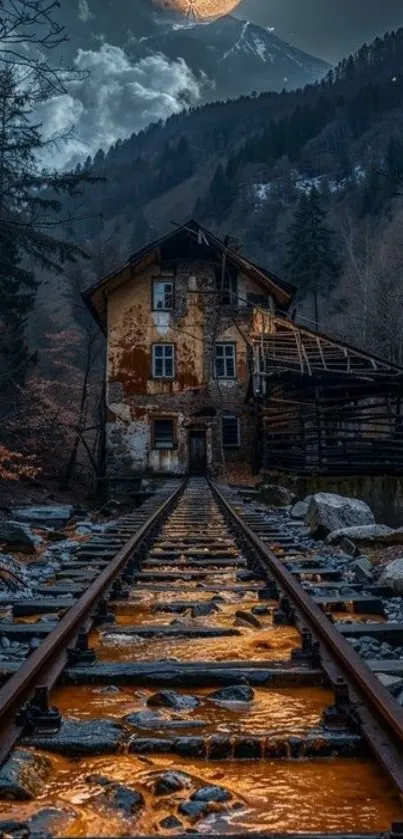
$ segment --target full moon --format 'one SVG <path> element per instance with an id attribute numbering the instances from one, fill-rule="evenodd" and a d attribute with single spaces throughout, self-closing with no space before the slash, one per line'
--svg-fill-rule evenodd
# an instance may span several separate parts
<path id="1" fill-rule="evenodd" d="M 154 0 L 155 5 L 166 10 L 180 13 L 195 20 L 207 20 L 222 16 L 231 13 L 239 4 L 241 0 Z"/>

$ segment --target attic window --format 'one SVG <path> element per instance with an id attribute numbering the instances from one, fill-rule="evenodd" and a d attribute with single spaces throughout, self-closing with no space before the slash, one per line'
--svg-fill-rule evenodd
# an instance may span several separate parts
<path id="1" fill-rule="evenodd" d="M 260 308 L 269 309 L 273 309 L 273 300 L 271 296 L 262 294 L 248 293 L 247 296 L 247 301 L 249 305 L 255 306 Z"/>
<path id="2" fill-rule="evenodd" d="M 173 295 L 174 285 L 172 279 L 165 279 L 153 280 L 152 298 L 152 308 L 156 311 L 170 311 L 173 307 Z"/>

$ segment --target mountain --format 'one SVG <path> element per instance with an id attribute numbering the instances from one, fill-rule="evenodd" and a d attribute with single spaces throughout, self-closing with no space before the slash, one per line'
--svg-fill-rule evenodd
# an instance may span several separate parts
<path id="1" fill-rule="evenodd" d="M 320 59 L 315 58 L 291 46 L 274 35 L 270 30 L 231 16 L 226 16 L 209 23 L 179 22 L 169 23 L 165 26 L 157 25 L 155 32 L 147 36 L 131 38 L 129 50 L 134 60 L 161 52 L 173 60 L 181 56 L 196 75 L 202 74 L 214 84 L 206 86 L 206 98 L 211 99 L 225 98 L 270 90 L 290 89 L 302 86 L 324 76 L 331 66 Z"/>
<path id="2" fill-rule="evenodd" d="M 267 28 L 229 16 L 206 23 L 188 22 L 181 16 L 155 11 L 148 0 L 136 0 L 132 5 L 123 0 L 88 0 L 78 15 L 76 3 L 60 11 L 71 41 L 63 47 L 65 57 L 72 59 L 77 49 L 96 49 L 102 40 L 125 49 L 133 62 L 161 53 L 173 60 L 182 58 L 197 77 L 204 79 L 204 100 L 208 101 L 270 90 L 289 89 L 302 86 L 324 76 L 330 66 L 321 59 L 309 55 L 279 39 Z"/>
<path id="3" fill-rule="evenodd" d="M 389 209 L 396 190 L 395 179 L 396 171 L 403 178 L 403 38 L 403 28 L 363 47 L 354 55 L 344 60 L 321 81 L 296 91 L 270 92 L 223 102 L 216 102 L 185 111 L 116 143 L 106 154 L 100 150 L 86 167 L 106 179 L 102 184 L 85 188 L 81 210 L 90 220 L 79 230 L 82 238 L 112 239 L 118 243 L 123 258 L 144 244 L 147 238 L 168 232 L 171 220 L 178 223 L 192 215 L 219 234 L 233 233 L 242 241 L 246 254 L 280 274 L 284 268 L 286 233 L 301 191 L 314 184 L 321 190 L 326 208 L 338 223 L 350 217 L 353 221 L 372 214 L 373 218 Z M 386 165 L 390 174 L 386 177 L 379 173 Z"/>
<path id="4" fill-rule="evenodd" d="M 371 0 L 365 4 L 365 14 L 363 4 L 355 0 L 340 0 L 336 3 L 322 0 L 275 0 L 269 2 L 263 0 L 243 0 L 233 12 L 236 17 L 251 20 L 263 27 L 272 26 L 280 37 L 291 43 L 297 43 L 301 49 L 325 57 L 333 63 L 337 63 L 342 57 L 358 49 L 363 42 L 369 43 L 380 33 L 399 28 L 403 23 L 403 12 L 401 0 Z"/>

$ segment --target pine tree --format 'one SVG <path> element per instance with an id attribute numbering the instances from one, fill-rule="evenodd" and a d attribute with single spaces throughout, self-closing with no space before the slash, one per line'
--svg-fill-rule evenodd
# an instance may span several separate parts
<path id="1" fill-rule="evenodd" d="M 23 268 L 15 242 L 0 237 L 0 361 L 2 370 L 3 384 L 2 390 L 6 389 L 11 385 L 23 385 L 30 359 L 26 336 L 27 319 L 34 302 L 37 284 L 33 273 Z"/>
<path id="2" fill-rule="evenodd" d="M 319 324 L 319 298 L 332 289 L 341 271 L 341 267 L 332 245 L 332 234 L 325 224 L 325 213 L 321 206 L 319 192 L 314 186 L 310 192 L 301 196 L 290 231 L 290 235 L 287 249 L 288 255 L 286 266 L 287 277 L 300 291 L 302 297 L 313 295 L 316 329 Z"/>
<path id="3" fill-rule="evenodd" d="M 8 363 L 3 371 L 3 382 L 9 374 L 9 382 L 14 381 L 17 370 L 19 381 L 23 381 L 28 355 L 25 337 L 26 322 L 35 299 L 36 281 L 31 269 L 33 262 L 48 271 L 61 273 L 65 262 L 83 253 L 77 246 L 53 235 L 58 223 L 57 213 L 61 208 L 60 193 L 65 192 L 72 196 L 79 192 L 79 185 L 89 177 L 80 173 L 49 173 L 39 168 L 38 155 L 44 145 L 39 126 L 32 121 L 32 105 L 30 92 L 18 84 L 12 68 L 0 71 L 0 316 L 1 324 L 0 347 L 3 358 L 7 357 Z"/>

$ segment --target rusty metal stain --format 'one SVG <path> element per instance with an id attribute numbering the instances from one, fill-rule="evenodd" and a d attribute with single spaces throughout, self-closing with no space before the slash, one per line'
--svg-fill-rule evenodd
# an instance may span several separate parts
<path id="1" fill-rule="evenodd" d="M 199 266 L 177 263 L 175 309 L 171 312 L 156 312 L 152 310 L 152 281 L 160 273 L 155 263 L 135 276 L 122 278 L 108 297 L 108 362 L 107 366 L 108 442 L 110 455 L 126 468 L 129 462 L 134 469 L 179 473 L 187 468 L 188 421 L 194 419 L 205 400 L 221 409 L 223 400 L 234 410 L 234 404 L 242 411 L 249 377 L 248 362 L 248 347 L 243 337 L 260 327 L 253 311 L 239 308 L 235 314 L 221 309 L 217 318 L 217 297 L 208 295 L 209 289 L 215 288 L 214 269 L 205 265 Z M 236 344 L 237 379 L 217 383 L 212 377 L 214 344 L 217 340 Z M 162 412 L 174 416 L 177 430 L 176 447 L 170 451 L 152 449 L 150 429 L 153 418 Z M 166 342 L 176 344 L 175 380 L 152 379 L 152 344 Z M 206 422 L 208 461 L 213 457 L 213 433 L 210 421 Z M 252 282 L 242 278 L 242 293 L 245 298 L 247 291 L 257 292 Z"/>

